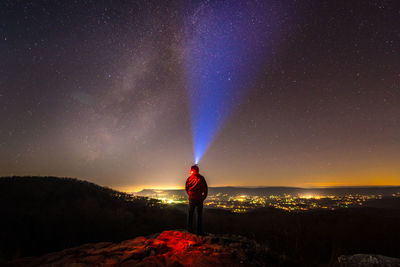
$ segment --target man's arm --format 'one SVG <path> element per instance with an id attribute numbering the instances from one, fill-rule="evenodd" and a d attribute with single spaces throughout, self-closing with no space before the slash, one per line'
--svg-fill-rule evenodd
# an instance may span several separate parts
<path id="1" fill-rule="evenodd" d="M 203 176 L 204 185 L 205 189 L 204 187 L 204 199 L 203 200 L 207 197 L 208 193 L 208 186 L 206 181 L 204 177 Z"/>
<path id="2" fill-rule="evenodd" d="M 185 189 L 188 194 L 188 188 L 189 190 L 188 186 L 189 178 L 187 178 L 185 185 Z"/>

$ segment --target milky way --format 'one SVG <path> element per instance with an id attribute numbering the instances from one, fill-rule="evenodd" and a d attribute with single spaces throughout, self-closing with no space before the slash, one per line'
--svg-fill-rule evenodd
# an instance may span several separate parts
<path id="1" fill-rule="evenodd" d="M 146 187 L 181 187 L 193 161 L 193 142 L 188 87 L 194 83 L 188 73 L 188 50 L 192 41 L 187 21 L 219 21 L 218 8 L 228 2 L 195 1 L 1 1 L 0 10 L 0 175 L 51 175 L 75 177 L 124 190 Z M 260 38 L 257 45 L 266 49 L 257 55 L 257 65 L 248 64 L 254 70 L 240 88 L 247 93 L 234 103 L 234 113 L 221 129 L 201 162 L 200 168 L 211 185 L 281 185 L 292 186 L 400 184 L 400 5 L 382 1 L 279 1 L 279 9 L 259 1 L 250 2 L 260 8 L 259 13 L 273 14 L 273 34 L 267 38 Z M 207 12 L 198 7 L 208 7 Z M 243 16 L 252 16 L 244 11 Z"/>

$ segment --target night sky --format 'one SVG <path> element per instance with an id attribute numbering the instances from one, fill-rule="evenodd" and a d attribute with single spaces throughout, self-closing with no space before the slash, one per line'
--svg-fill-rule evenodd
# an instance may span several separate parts
<path id="1" fill-rule="evenodd" d="M 29 1 L 2 0 L 0 7 L 0 176 L 27 175 L 74 177 L 125 191 L 138 190 L 142 188 L 182 188 L 194 159 L 193 129 L 200 128 L 193 125 L 193 107 L 201 107 L 190 92 L 196 78 L 198 82 L 206 70 L 219 79 L 219 65 L 200 69 L 199 59 L 191 65 L 193 52 L 205 47 L 196 44 L 211 37 L 224 37 L 227 44 L 246 44 L 235 51 L 220 46 L 218 51 L 228 51 L 235 60 L 230 63 L 234 87 L 225 87 L 214 107 L 230 107 L 198 165 L 210 186 L 300 186 L 304 187 L 358 185 L 400 185 L 400 1 L 345 0 L 331 1 L 248 1 L 251 8 L 232 5 L 227 1 Z M 247 28 L 236 35 L 234 27 L 228 35 L 218 24 L 235 25 L 237 17 L 244 21 Z M 248 50 L 256 52 L 235 58 L 238 52 Z M 207 60 L 207 52 L 195 54 Z M 232 16 L 221 14 L 221 10 L 228 10 Z"/>

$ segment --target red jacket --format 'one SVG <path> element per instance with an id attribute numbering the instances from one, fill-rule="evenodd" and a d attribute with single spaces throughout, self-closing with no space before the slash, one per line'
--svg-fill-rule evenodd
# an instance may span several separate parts
<path id="1" fill-rule="evenodd" d="M 208 187 L 204 177 L 202 175 L 198 174 L 192 174 L 191 176 L 187 178 L 185 188 L 190 200 L 203 200 L 207 197 L 208 191 Z"/>

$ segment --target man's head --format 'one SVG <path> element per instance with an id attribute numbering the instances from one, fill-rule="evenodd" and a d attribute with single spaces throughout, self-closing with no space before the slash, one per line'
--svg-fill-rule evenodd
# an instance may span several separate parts
<path id="1" fill-rule="evenodd" d="M 199 172 L 199 167 L 197 165 L 193 165 L 191 168 L 191 169 L 190 173 L 193 174 L 198 174 Z"/>

